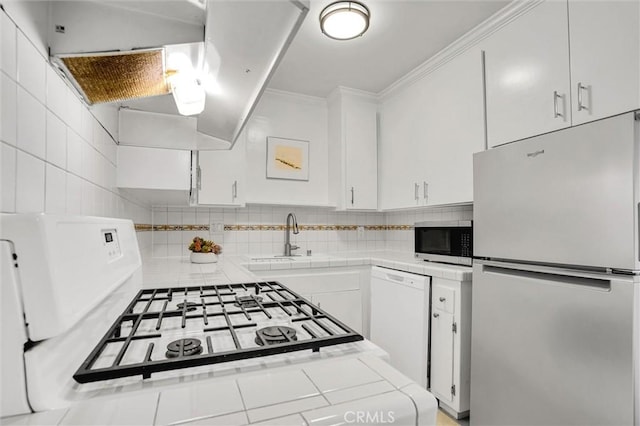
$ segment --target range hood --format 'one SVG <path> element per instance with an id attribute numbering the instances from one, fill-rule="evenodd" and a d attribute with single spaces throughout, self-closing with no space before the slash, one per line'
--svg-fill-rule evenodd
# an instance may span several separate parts
<path id="1" fill-rule="evenodd" d="M 165 148 L 204 150 L 211 149 L 230 149 L 238 138 L 288 47 L 297 33 L 308 11 L 308 0 L 164 0 L 160 1 L 50 1 L 49 41 L 51 60 L 75 88 L 88 105 L 106 102 L 139 114 L 149 113 L 152 123 L 161 114 L 173 115 L 172 121 L 184 121 L 193 132 L 176 144 L 162 137 L 157 142 L 132 138 L 118 141 L 123 145 L 154 146 Z M 167 79 L 173 71 L 167 68 L 167 52 L 186 48 L 200 83 L 205 90 L 205 109 L 197 116 L 185 117 L 178 114 Z"/>

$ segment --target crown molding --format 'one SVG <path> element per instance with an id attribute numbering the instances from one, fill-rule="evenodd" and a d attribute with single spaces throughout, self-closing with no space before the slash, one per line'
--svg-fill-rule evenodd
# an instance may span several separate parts
<path id="1" fill-rule="evenodd" d="M 373 102 L 377 102 L 379 98 L 378 94 L 358 89 L 351 88 L 342 86 L 338 86 L 330 92 L 326 99 L 331 102 L 339 96 L 344 95 L 356 97 L 369 101 Z"/>
<path id="2" fill-rule="evenodd" d="M 398 91 L 413 84 L 444 65 L 453 59 L 474 46 L 514 20 L 530 11 L 543 2 L 545 0 L 515 0 L 506 6 L 443 49 L 377 94 L 379 101 L 383 101 Z"/>
<path id="3" fill-rule="evenodd" d="M 285 98 L 293 99 L 299 101 L 326 106 L 327 104 L 327 99 L 325 98 L 309 95 L 293 92 L 270 88 L 267 88 L 263 93 L 266 95 L 270 95 Z"/>

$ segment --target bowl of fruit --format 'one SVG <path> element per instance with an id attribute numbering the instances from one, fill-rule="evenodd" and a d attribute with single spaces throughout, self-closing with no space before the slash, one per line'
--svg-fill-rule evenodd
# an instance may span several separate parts
<path id="1" fill-rule="evenodd" d="M 196 236 L 189 245 L 190 255 L 190 261 L 193 263 L 214 263 L 218 261 L 218 256 L 222 251 L 222 247 L 210 240 L 206 240 L 200 237 Z"/>

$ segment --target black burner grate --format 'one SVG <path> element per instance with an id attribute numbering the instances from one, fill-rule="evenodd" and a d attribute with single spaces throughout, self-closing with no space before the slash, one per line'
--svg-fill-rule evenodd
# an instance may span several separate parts
<path id="1" fill-rule="evenodd" d="M 149 378 L 152 373 L 304 350 L 318 351 L 321 347 L 363 340 L 362 336 L 341 322 L 278 282 L 245 283 L 141 290 L 116 321 L 73 376 L 77 382 L 84 383 L 138 375 Z M 163 338 L 164 326 L 172 330 L 167 332 L 169 337 L 174 335 L 176 326 L 184 330 L 188 321 L 191 326 L 195 322 L 200 325 L 196 336 L 185 336 L 171 340 L 162 356 L 153 356 L 154 346 Z M 229 336 L 235 348 L 215 348 L 212 333 L 222 333 Z M 137 362 L 132 362 L 128 350 L 132 345 L 146 344 L 146 354 Z M 275 321 L 284 316 L 295 329 L 278 324 L 273 324 L 265 328 L 255 321 L 258 316 Z M 115 345 L 119 348 L 106 368 L 101 357 L 109 345 Z M 251 345 L 242 344 L 241 333 L 252 333 Z M 202 339 L 207 343 L 203 348 Z M 306 335 L 301 339 L 300 332 Z"/>

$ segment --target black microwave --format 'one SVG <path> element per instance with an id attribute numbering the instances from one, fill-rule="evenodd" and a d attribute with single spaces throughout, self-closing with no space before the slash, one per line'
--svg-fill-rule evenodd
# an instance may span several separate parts
<path id="1" fill-rule="evenodd" d="M 430 261 L 466 265 L 472 265 L 473 247 L 473 234 L 472 221 L 429 221 L 415 223 L 414 230 L 415 240 L 415 257 Z"/>

